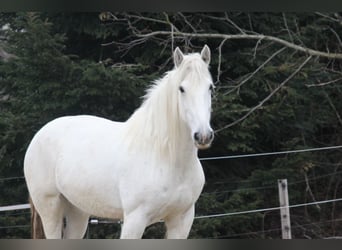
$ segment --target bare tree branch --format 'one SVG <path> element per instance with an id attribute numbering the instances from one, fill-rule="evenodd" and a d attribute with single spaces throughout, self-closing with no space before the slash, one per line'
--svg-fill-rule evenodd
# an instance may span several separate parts
<path id="1" fill-rule="evenodd" d="M 287 23 L 287 19 L 285 13 L 282 13 L 284 24 L 287 31 L 289 35 L 291 42 L 293 43 L 294 41 L 293 36 L 292 38 L 291 32 L 289 28 Z"/>
<path id="2" fill-rule="evenodd" d="M 217 73 L 217 79 L 215 84 L 219 83 L 220 81 L 221 70 L 222 54 L 222 48 L 227 39 L 224 39 L 220 44 L 218 48 L 219 54 L 218 60 Z"/>
<path id="3" fill-rule="evenodd" d="M 238 30 L 241 32 L 239 33 L 246 34 L 246 32 L 235 23 L 230 19 L 226 11 L 225 14 L 225 20 Z"/>
<path id="4" fill-rule="evenodd" d="M 232 89 L 224 93 L 224 95 L 227 95 L 239 88 L 245 83 L 249 80 L 258 72 L 269 62 L 277 55 L 286 49 L 288 47 L 283 47 L 283 48 L 277 51 L 273 54 L 265 61 L 253 72 L 246 78 L 243 80 L 237 85 Z"/>
<path id="5" fill-rule="evenodd" d="M 328 19 L 331 21 L 336 22 L 340 24 L 341 24 L 341 20 L 337 19 L 339 18 L 334 18 L 330 16 L 320 12 L 315 12 L 315 14 Z"/>
<path id="6" fill-rule="evenodd" d="M 267 35 L 259 34 L 256 35 L 252 34 L 235 34 L 229 35 L 231 34 L 208 33 L 189 33 L 176 31 L 173 35 L 177 36 L 195 38 L 205 38 L 234 40 L 241 39 L 263 40 L 272 41 L 298 51 L 303 52 L 311 56 L 315 56 L 328 58 L 333 59 L 342 59 L 342 53 L 336 53 L 324 52 L 304 47 L 287 41 L 277 37 Z M 168 36 L 172 33 L 168 31 L 155 31 L 150 33 L 140 34 L 136 35 L 140 37 L 147 38 L 163 35 L 164 36 Z"/>
<path id="7" fill-rule="evenodd" d="M 311 54 L 310 56 L 306 58 L 306 59 L 297 69 L 276 88 L 265 98 L 257 105 L 254 107 L 246 114 L 240 118 L 229 124 L 221 128 L 216 130 L 215 133 L 217 133 L 223 130 L 233 126 L 239 123 L 245 119 L 250 115 L 256 110 L 262 106 L 266 102 L 276 93 L 289 81 L 305 66 L 312 57 Z"/>
<path id="8" fill-rule="evenodd" d="M 336 37 L 338 41 L 340 46 L 342 47 L 342 42 L 340 37 L 335 30 L 329 27 L 329 29 Z"/>
<path id="9" fill-rule="evenodd" d="M 257 50 L 260 43 L 261 43 L 262 39 L 259 39 L 256 44 L 254 50 L 253 57 L 255 60 L 256 56 Z"/>
<path id="10" fill-rule="evenodd" d="M 185 23 L 191 28 L 193 32 L 197 33 L 196 27 L 195 29 L 191 23 L 190 23 L 186 17 L 187 16 L 182 15 L 184 14 L 180 12 L 177 12 L 178 15 L 182 17 Z"/>
<path id="11" fill-rule="evenodd" d="M 325 95 L 328 101 L 330 106 L 333 110 L 334 111 L 339 122 L 342 127 L 342 120 L 341 116 L 335 106 L 331 99 L 327 93 L 325 93 Z"/>
<path id="12" fill-rule="evenodd" d="M 174 49 L 174 31 L 177 30 L 178 30 L 173 23 L 172 24 L 167 13 L 165 12 L 163 13 L 166 19 L 167 24 L 170 26 L 171 32 L 171 54 L 173 53 Z"/>
<path id="13" fill-rule="evenodd" d="M 316 200 L 311 188 L 308 178 L 306 171 L 302 171 L 304 172 L 304 176 L 306 185 L 306 190 L 310 195 L 313 201 L 315 202 L 318 200 Z M 319 210 L 322 208 L 317 204 L 316 203 L 316 208 Z"/>
<path id="14" fill-rule="evenodd" d="M 309 87 L 319 87 L 329 85 L 329 84 L 338 82 L 342 80 L 342 78 L 337 78 L 339 79 L 330 80 L 332 81 L 325 82 L 314 84 L 307 84 L 304 86 Z"/>

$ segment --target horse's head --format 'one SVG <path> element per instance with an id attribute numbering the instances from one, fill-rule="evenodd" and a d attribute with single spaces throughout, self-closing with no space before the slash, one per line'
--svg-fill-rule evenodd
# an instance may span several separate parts
<path id="1" fill-rule="evenodd" d="M 210 125 L 211 101 L 211 97 L 213 86 L 211 75 L 208 68 L 210 60 L 210 49 L 206 44 L 200 53 L 202 54 L 196 53 L 187 55 L 183 55 L 178 46 L 174 52 L 174 61 L 176 69 L 176 73 L 179 74 L 178 89 L 177 88 L 178 96 L 178 106 L 181 118 L 188 126 L 189 128 L 196 147 L 200 149 L 204 149 L 209 147 L 214 137 L 214 133 Z"/>

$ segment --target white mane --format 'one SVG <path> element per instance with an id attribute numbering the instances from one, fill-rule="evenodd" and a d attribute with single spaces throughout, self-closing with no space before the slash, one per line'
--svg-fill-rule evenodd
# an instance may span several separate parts
<path id="1" fill-rule="evenodd" d="M 186 75 L 190 76 L 194 84 L 198 83 L 200 78 L 206 77 L 210 77 L 207 64 L 201 59 L 200 54 L 196 53 L 184 56 L 184 60 L 179 67 L 167 72 L 163 78 L 156 80 L 152 86 L 147 91 L 142 104 L 127 121 L 128 126 L 127 135 L 126 135 L 131 147 L 137 147 L 138 150 L 145 150 L 157 152 L 159 151 L 159 155 L 171 159 L 175 159 L 175 151 L 181 140 L 187 140 L 192 143 L 191 138 L 184 138 L 184 135 L 187 135 L 187 128 L 181 119 L 179 114 L 178 101 L 178 95 L 180 83 Z"/>

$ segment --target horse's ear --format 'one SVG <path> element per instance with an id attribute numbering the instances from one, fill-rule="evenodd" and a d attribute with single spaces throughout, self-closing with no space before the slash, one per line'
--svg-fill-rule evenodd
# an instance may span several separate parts
<path id="1" fill-rule="evenodd" d="M 202 50 L 201 53 L 201 57 L 205 63 L 206 62 L 209 65 L 211 57 L 211 55 L 210 48 L 206 45 L 205 45 Z"/>
<path id="2" fill-rule="evenodd" d="M 179 48 L 180 47 L 177 47 L 174 52 L 174 63 L 177 68 L 181 63 L 183 60 L 184 56 L 182 52 Z"/>

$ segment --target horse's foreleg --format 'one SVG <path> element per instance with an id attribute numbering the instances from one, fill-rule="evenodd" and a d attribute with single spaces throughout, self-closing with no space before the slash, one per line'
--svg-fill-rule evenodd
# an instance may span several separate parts
<path id="1" fill-rule="evenodd" d="M 191 207 L 191 208 L 184 213 L 176 215 L 176 216 L 169 217 L 165 219 L 165 224 L 167 229 L 166 238 L 169 239 L 186 239 L 188 236 L 192 226 L 194 218 L 194 206 Z"/>
<path id="2" fill-rule="evenodd" d="M 147 222 L 146 215 L 138 211 L 135 211 L 131 213 L 124 216 L 124 220 L 121 231 L 121 235 L 120 238 L 123 239 L 138 239 L 142 238 L 142 236 L 147 225 Z"/>

